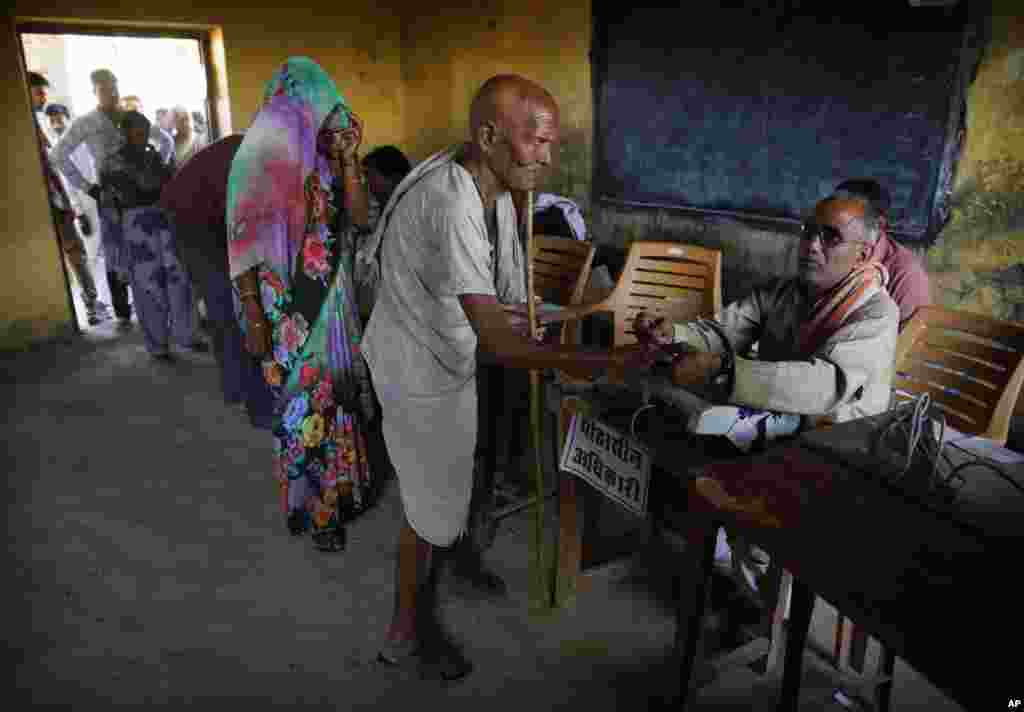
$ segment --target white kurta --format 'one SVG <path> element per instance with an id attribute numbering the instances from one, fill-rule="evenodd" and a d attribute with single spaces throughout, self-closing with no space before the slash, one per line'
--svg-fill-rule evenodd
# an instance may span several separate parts
<path id="1" fill-rule="evenodd" d="M 380 244 L 380 280 L 378 296 L 362 345 L 382 407 L 383 430 L 387 447 L 398 476 L 403 505 L 410 524 L 421 538 L 437 546 L 450 546 L 465 528 L 472 488 L 473 454 L 477 437 L 476 352 L 478 339 L 458 300 L 462 294 L 496 295 L 501 302 L 520 302 L 524 299 L 522 247 L 517 234 L 515 210 L 509 193 L 500 196 L 497 203 L 498 233 L 495 239 L 488 235 L 481 199 L 469 172 L 450 159 L 426 171 L 414 172 L 385 211 L 386 226 Z"/>

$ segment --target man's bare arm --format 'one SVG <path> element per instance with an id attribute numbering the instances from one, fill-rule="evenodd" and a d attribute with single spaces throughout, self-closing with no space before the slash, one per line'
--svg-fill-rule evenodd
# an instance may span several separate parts
<path id="1" fill-rule="evenodd" d="M 504 366 L 513 368 L 534 369 L 554 368 L 575 374 L 587 374 L 611 368 L 648 368 L 654 360 L 640 347 L 627 347 L 610 352 L 605 350 L 591 350 L 570 346 L 540 344 L 525 337 L 517 331 L 504 307 L 493 295 L 467 294 L 459 296 L 465 313 L 478 337 L 481 356 Z"/>

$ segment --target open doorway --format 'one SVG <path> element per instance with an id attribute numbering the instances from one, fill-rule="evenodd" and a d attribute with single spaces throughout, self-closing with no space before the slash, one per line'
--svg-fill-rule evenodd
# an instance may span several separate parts
<path id="1" fill-rule="evenodd" d="M 90 75 L 96 69 L 108 69 L 115 75 L 123 109 L 140 110 L 152 123 L 160 125 L 175 142 L 175 152 L 181 157 L 218 138 L 220 122 L 212 114 L 207 38 L 201 33 L 150 32 L 139 30 L 109 30 L 91 27 L 27 24 L 18 26 L 26 69 L 43 76 L 48 83 L 47 102 L 34 117 L 52 148 L 73 123 L 97 108 Z M 69 263 L 70 255 L 62 250 L 76 321 L 80 329 L 113 329 L 116 325 L 111 307 L 114 302 L 102 248 L 102 227 L 96 203 L 77 186 L 65 179 L 72 208 L 86 217 L 75 221 L 73 228 L 84 244 L 87 265 L 101 306 L 97 309 L 87 308 L 80 267 Z M 89 185 L 96 182 L 98 166 L 84 143 L 72 156 L 75 166 Z M 184 140 L 191 131 L 192 140 Z"/>

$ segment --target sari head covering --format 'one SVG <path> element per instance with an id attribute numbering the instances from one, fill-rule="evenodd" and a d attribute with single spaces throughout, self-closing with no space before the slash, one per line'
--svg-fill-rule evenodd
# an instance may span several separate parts
<path id="1" fill-rule="evenodd" d="M 262 105 L 232 163 L 229 176 L 226 221 L 228 230 L 230 276 L 234 278 L 256 266 L 265 265 L 273 269 L 283 280 L 290 281 L 296 257 L 301 249 L 307 220 L 307 204 L 304 192 L 307 179 L 316 171 L 327 172 L 326 159 L 318 152 L 318 135 L 329 119 L 330 128 L 348 128 L 350 108 L 333 81 L 317 63 L 306 57 L 290 57 L 278 70 L 266 86 Z"/>

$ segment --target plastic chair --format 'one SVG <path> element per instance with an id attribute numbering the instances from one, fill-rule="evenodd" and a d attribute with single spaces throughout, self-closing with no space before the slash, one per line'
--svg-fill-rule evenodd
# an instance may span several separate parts
<path id="1" fill-rule="evenodd" d="M 917 310 L 898 338 L 893 389 L 897 405 L 927 391 L 935 405 L 943 411 L 949 425 L 961 432 L 990 439 L 1001 446 L 1006 444 L 1010 420 L 1024 380 L 1024 323 L 998 320 L 984 315 L 928 306 Z"/>
<path id="2" fill-rule="evenodd" d="M 613 347 L 637 343 L 632 328 L 635 315 L 641 311 L 665 316 L 674 321 L 684 321 L 701 317 L 712 318 L 721 311 L 721 251 L 676 242 L 638 241 L 631 244 L 623 270 L 612 293 L 600 302 L 568 310 L 567 318 L 578 319 L 593 313 L 610 312 L 614 314 Z"/>
<path id="3" fill-rule="evenodd" d="M 592 243 L 554 236 L 534 235 L 532 241 L 532 255 L 535 293 L 544 303 L 565 306 L 577 304 L 581 301 L 589 279 L 596 248 Z M 514 497 L 506 492 L 505 497 L 511 500 L 510 504 L 491 513 L 490 519 L 492 524 L 535 503 L 536 497 Z M 497 419 L 503 414 L 492 411 L 489 415 L 489 439 L 488 468 L 492 474 L 497 470 Z M 561 324 L 560 341 L 564 344 L 577 343 L 579 322 L 573 321 Z M 503 379 L 499 379 L 500 372 L 493 372 L 488 386 L 491 395 L 489 399 L 492 404 L 500 402 L 504 387 Z M 558 439 L 553 439 L 556 449 Z"/>

